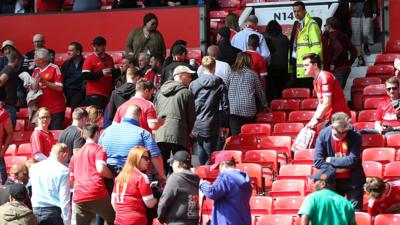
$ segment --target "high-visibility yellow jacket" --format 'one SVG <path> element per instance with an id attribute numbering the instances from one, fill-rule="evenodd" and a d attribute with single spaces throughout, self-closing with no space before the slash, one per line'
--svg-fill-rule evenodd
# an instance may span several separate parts
<path id="1" fill-rule="evenodd" d="M 303 65 L 303 59 L 302 59 L 305 54 L 312 53 L 318 54 L 322 59 L 322 50 L 321 31 L 318 24 L 313 20 L 311 16 L 307 13 L 304 19 L 304 26 L 297 36 L 297 50 L 296 54 L 297 56 L 296 63 L 297 69 L 296 74 L 297 78 L 302 78 L 307 77 L 304 72 Z"/>

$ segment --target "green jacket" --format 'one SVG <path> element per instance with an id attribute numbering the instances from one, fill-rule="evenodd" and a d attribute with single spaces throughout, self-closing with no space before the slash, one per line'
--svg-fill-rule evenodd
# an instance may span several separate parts
<path id="1" fill-rule="evenodd" d="M 27 207 L 21 203 L 17 202 L 13 201 L 15 202 L 8 202 L 1 206 L 0 207 L 0 224 L 3 225 L 22 225 L 20 224 L 29 225 L 37 225 L 37 221 L 36 218 L 31 210 Z"/>
<path id="2" fill-rule="evenodd" d="M 196 119 L 195 104 L 194 97 L 190 91 L 182 83 L 174 81 L 168 81 L 162 85 L 158 93 L 156 100 L 157 117 L 165 119 L 165 123 L 155 132 L 156 138 L 156 142 L 163 142 L 181 145 L 181 146 L 186 147 L 188 146 L 188 140 Z"/>
<path id="3" fill-rule="evenodd" d="M 142 52 L 146 52 L 147 54 L 147 50 L 149 50 L 151 55 L 159 54 L 165 57 L 166 55 L 166 49 L 164 40 L 162 34 L 158 31 L 156 31 L 150 32 L 149 39 L 144 36 L 143 28 L 142 27 L 134 30 L 129 33 L 128 38 L 125 45 L 125 53 L 127 54 L 131 53 L 132 54 L 136 57 Z"/>
<path id="4" fill-rule="evenodd" d="M 314 53 L 319 55 L 322 61 L 322 50 L 321 31 L 318 24 L 313 20 L 311 16 L 307 12 L 304 19 L 304 25 L 303 29 L 299 33 L 297 39 L 297 63 L 296 61 L 297 70 L 296 72 L 297 78 L 302 78 L 306 77 L 303 66 L 303 56 L 310 53 Z"/>

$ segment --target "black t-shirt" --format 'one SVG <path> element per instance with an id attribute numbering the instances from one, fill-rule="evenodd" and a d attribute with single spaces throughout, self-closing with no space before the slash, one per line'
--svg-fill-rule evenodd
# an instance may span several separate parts
<path id="1" fill-rule="evenodd" d="M 4 90 L 0 90 L 0 100 L 6 97 L 6 103 L 10 105 L 16 105 L 17 97 L 17 71 L 11 67 L 7 65 L 0 71 L 0 76 L 4 74 L 8 77 L 8 79 L 4 86 L 0 88 Z M 5 96 L 2 95 L 6 94 L 5 95 Z"/>
<path id="2" fill-rule="evenodd" d="M 61 133 L 61 134 L 58 140 L 58 142 L 66 144 L 68 147 L 69 153 L 67 162 L 68 164 L 73 154 L 73 149 L 77 148 L 81 148 L 85 143 L 85 139 L 83 138 L 81 130 L 76 126 L 72 125 L 68 127 Z"/>

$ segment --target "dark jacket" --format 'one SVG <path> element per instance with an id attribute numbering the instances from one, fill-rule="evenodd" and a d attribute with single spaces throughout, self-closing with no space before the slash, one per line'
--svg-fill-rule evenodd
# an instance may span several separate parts
<path id="1" fill-rule="evenodd" d="M 191 65 L 183 61 L 172 61 L 171 63 L 164 67 L 162 71 L 161 70 L 160 80 L 160 84 L 163 85 L 166 81 L 175 79 L 173 77 L 173 72 L 175 68 L 182 65 L 182 66 L 186 66 L 192 70 L 196 71 Z M 193 80 L 198 77 L 192 77 Z"/>
<path id="2" fill-rule="evenodd" d="M 327 65 L 335 65 L 335 70 L 330 72 L 344 72 L 348 70 L 354 62 L 357 56 L 357 51 L 355 47 L 348 36 L 342 32 L 337 30 L 332 32 L 329 32 L 328 36 L 328 40 L 329 56 L 327 60 L 330 63 Z M 350 59 L 348 58 L 350 54 Z"/>
<path id="3" fill-rule="evenodd" d="M 22 225 L 20 224 L 29 225 L 34 225 L 38 224 L 36 218 L 31 210 L 20 202 L 14 202 L 9 202 L 1 206 L 0 207 L 0 224 L 5 225 Z"/>
<path id="4" fill-rule="evenodd" d="M 196 118 L 194 98 L 192 94 L 182 83 L 174 81 L 168 81 L 163 85 L 162 85 L 158 93 L 156 101 L 157 117 L 165 119 L 165 123 L 160 128 L 156 130 L 156 142 L 163 142 L 181 145 L 186 148 L 188 144 L 188 138 L 193 128 Z"/>
<path id="5" fill-rule="evenodd" d="M 63 78 L 63 87 L 65 92 L 72 91 L 81 91 L 85 89 L 84 84 L 84 79 L 82 73 L 82 67 L 84 62 L 84 58 L 81 58 L 76 68 L 75 63 L 73 59 L 70 59 L 64 62 L 61 68 L 61 70 Z"/>
<path id="6" fill-rule="evenodd" d="M 192 133 L 196 135 L 200 135 L 202 137 L 208 137 L 217 136 L 219 132 L 219 118 L 218 114 L 220 105 L 225 114 L 224 118 L 228 118 L 229 109 L 228 96 L 228 91 L 223 81 L 220 77 L 213 75 L 206 74 L 202 76 L 190 84 L 189 89 L 194 96 L 195 100 L 196 113 L 197 117 Z"/>
<path id="7" fill-rule="evenodd" d="M 279 34 L 265 34 L 265 36 L 266 42 L 271 53 L 271 61 L 269 65 L 267 66 L 271 69 L 287 69 L 288 65 L 289 38 L 281 33 Z"/>
<path id="8" fill-rule="evenodd" d="M 158 220 L 162 223 L 166 223 L 169 225 L 197 225 L 199 217 L 199 206 L 198 201 L 199 197 L 198 194 L 199 182 L 200 180 L 198 176 L 189 170 L 185 170 L 173 173 L 168 179 L 166 185 L 159 202 L 158 209 Z"/>
<path id="9" fill-rule="evenodd" d="M 112 91 L 112 93 L 110 99 L 109 115 L 108 117 L 110 121 L 113 121 L 116 112 L 119 106 L 121 105 L 135 95 L 135 84 L 131 83 L 126 83 Z"/>
<path id="10" fill-rule="evenodd" d="M 358 187 L 362 187 L 365 182 L 365 175 L 362 167 L 361 156 L 361 134 L 353 128 L 354 129 L 350 130 L 346 137 L 349 151 L 349 155 L 339 158 L 335 156 L 335 152 L 333 148 L 332 141 L 332 127 L 330 126 L 323 129 L 318 136 L 316 143 L 315 149 L 314 162 L 314 167 L 319 169 L 329 163 L 325 161 L 327 157 L 331 157 L 331 161 L 329 164 L 336 168 L 347 168 L 351 169 L 351 180 L 352 184 Z"/>
<path id="11" fill-rule="evenodd" d="M 241 50 L 237 48 L 233 47 L 229 41 L 221 40 L 218 42 L 218 46 L 220 51 L 220 55 L 218 59 L 219 60 L 228 63 L 229 65 L 233 65 L 236 59 L 237 54 L 241 52 Z"/>

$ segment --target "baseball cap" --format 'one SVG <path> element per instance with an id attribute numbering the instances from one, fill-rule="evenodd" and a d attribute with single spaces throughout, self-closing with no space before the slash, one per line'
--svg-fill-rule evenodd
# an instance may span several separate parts
<path id="1" fill-rule="evenodd" d="M 221 151 L 223 152 L 218 153 L 216 157 L 215 163 L 210 167 L 210 170 L 214 170 L 223 162 L 231 161 L 235 162 L 235 160 L 234 156 L 230 153 L 225 152 Z"/>
<path id="2" fill-rule="evenodd" d="M 183 73 L 188 73 L 193 74 L 196 72 L 192 70 L 189 67 L 180 65 L 181 66 L 176 67 L 173 72 L 173 76 Z"/>
<path id="3" fill-rule="evenodd" d="M 181 150 L 182 151 L 178 151 L 173 155 L 173 159 L 169 162 L 177 161 L 182 163 L 191 164 L 191 156 L 187 151 Z"/>
<path id="4" fill-rule="evenodd" d="M 323 180 L 328 183 L 330 184 L 334 184 L 336 179 L 335 176 L 335 169 L 331 166 L 326 166 L 322 168 L 313 176 L 309 176 L 309 178 L 315 180 L 313 181 Z"/>
<path id="5" fill-rule="evenodd" d="M 9 40 L 7 40 L 3 41 L 3 42 L 0 50 L 3 51 L 3 50 L 6 46 L 10 46 L 14 48 L 15 50 L 16 48 L 13 41 Z"/>
<path id="6" fill-rule="evenodd" d="M 19 201 L 23 201 L 24 200 L 27 198 L 27 190 L 25 186 L 26 185 L 20 184 L 12 184 L 10 187 L 10 196 L 15 199 Z"/>
<path id="7" fill-rule="evenodd" d="M 94 45 L 101 46 L 106 45 L 106 40 L 105 38 L 101 36 L 96 36 L 98 37 L 95 37 L 92 44 Z"/>

